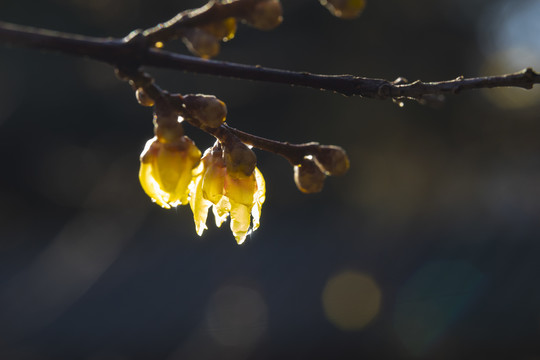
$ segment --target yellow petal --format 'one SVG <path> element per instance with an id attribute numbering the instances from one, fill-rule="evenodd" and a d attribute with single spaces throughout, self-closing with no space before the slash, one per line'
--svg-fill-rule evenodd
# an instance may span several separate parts
<path id="1" fill-rule="evenodd" d="M 238 244 L 242 244 L 245 240 L 250 226 L 250 211 L 248 207 L 242 204 L 237 203 L 231 201 L 231 209 L 230 213 L 231 217 L 231 222 L 230 227 L 236 240 Z"/>
<path id="2" fill-rule="evenodd" d="M 161 185 L 161 189 L 165 192 L 171 194 L 175 192 L 179 181 L 183 174 L 189 169 L 189 175 L 191 175 L 191 169 L 190 164 L 186 164 L 186 155 L 181 151 L 164 145 L 157 154 L 156 167 L 160 178 L 155 180 Z"/>
<path id="3" fill-rule="evenodd" d="M 255 195 L 256 201 L 260 203 L 260 204 L 264 203 L 265 199 L 265 192 L 266 190 L 264 177 L 258 168 L 255 168 L 255 172 L 254 172 L 256 183 L 257 190 L 256 191 Z"/>
<path id="4" fill-rule="evenodd" d="M 252 174 L 245 178 L 239 179 L 235 179 L 228 175 L 225 178 L 224 188 L 225 190 L 224 194 L 231 200 L 231 203 L 234 202 L 245 205 L 251 208 L 254 202 L 254 195 L 257 188 L 256 182 L 254 174 Z"/>
<path id="5" fill-rule="evenodd" d="M 202 176 L 203 173 L 205 169 L 204 166 L 203 162 L 201 161 L 192 171 L 192 177 L 196 178 L 194 177 Z"/>
<path id="6" fill-rule="evenodd" d="M 187 153 L 188 157 L 191 159 L 192 163 L 192 168 L 194 168 L 200 163 L 201 157 L 201 153 L 200 149 L 196 146 L 194 142 L 186 136 L 184 136 L 184 141 L 188 143 L 189 145 Z"/>
<path id="7" fill-rule="evenodd" d="M 190 206 L 192 210 L 197 234 L 201 236 L 204 230 L 207 229 L 206 222 L 209 208 L 212 204 L 211 202 L 203 198 L 202 185 L 202 176 L 198 176 L 191 185 L 190 198 Z"/>
<path id="8" fill-rule="evenodd" d="M 179 204 L 187 205 L 189 192 L 188 187 L 192 179 L 192 169 L 200 162 L 200 151 L 189 138 L 183 137 L 181 142 L 176 144 L 162 144 L 157 154 L 154 167 L 154 177 L 163 192 L 168 194 L 166 200 L 170 205 L 175 206 Z"/>
<path id="9" fill-rule="evenodd" d="M 226 222 L 226 220 L 229 215 L 230 209 L 231 209 L 231 205 L 228 198 L 224 196 L 223 195 L 218 204 L 217 204 L 212 207 L 216 225 L 219 228 L 225 220 Z"/>
<path id="10" fill-rule="evenodd" d="M 251 212 L 252 218 L 252 231 L 254 231 L 258 229 L 260 225 L 260 220 L 262 204 L 261 204 L 257 202 L 253 205 Z"/>
<path id="11" fill-rule="evenodd" d="M 224 180 L 226 172 L 226 168 L 215 163 L 211 162 L 206 171 L 203 178 L 203 182 L 202 186 L 204 198 L 210 201 L 214 204 L 218 204 L 223 194 L 224 184 Z"/>
<path id="12" fill-rule="evenodd" d="M 200 162 L 200 151 L 189 138 L 184 137 L 178 142 L 174 144 L 163 144 L 155 137 L 146 143 L 145 148 L 141 156 L 141 167 L 139 175 L 140 181 L 143 188 L 148 195 L 161 206 L 167 208 L 180 204 L 187 204 L 189 193 L 188 187 L 192 179 L 192 169 Z"/>
<path id="13" fill-rule="evenodd" d="M 158 142 L 157 137 L 153 137 L 153 138 L 148 140 L 145 144 L 144 148 L 140 156 L 140 161 L 146 163 L 153 161 L 153 157 L 157 154 L 158 149 L 160 148 L 161 144 Z"/>
<path id="14" fill-rule="evenodd" d="M 255 176 L 257 188 L 255 195 L 255 204 L 254 204 L 251 212 L 253 220 L 252 221 L 252 230 L 254 231 L 258 229 L 260 225 L 260 220 L 262 205 L 265 200 L 265 182 L 264 178 L 258 168 L 255 168 Z"/>
<path id="15" fill-rule="evenodd" d="M 174 203 L 178 202 L 184 205 L 188 203 L 189 188 L 188 190 L 189 185 L 192 181 L 192 176 L 193 160 L 186 155 L 188 154 L 184 154 L 183 159 L 185 163 L 185 167 L 184 171 L 180 174 L 180 178 L 178 180 L 176 188 L 171 195 L 170 203 Z"/>
<path id="16" fill-rule="evenodd" d="M 146 194 L 154 201 L 159 205 L 165 208 L 169 209 L 170 207 L 165 198 L 168 197 L 160 188 L 159 184 L 154 180 L 152 168 L 153 164 L 152 162 L 148 163 L 142 162 L 141 163 L 139 174 L 139 179 L 142 187 Z"/>

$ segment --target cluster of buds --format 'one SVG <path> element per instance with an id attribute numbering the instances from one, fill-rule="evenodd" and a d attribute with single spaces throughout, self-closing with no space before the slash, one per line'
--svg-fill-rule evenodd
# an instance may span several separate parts
<path id="1" fill-rule="evenodd" d="M 225 42 L 234 38 L 237 29 L 237 17 L 230 17 L 225 19 L 185 29 L 182 33 L 182 39 L 186 46 L 193 54 L 206 59 L 212 58 L 218 54 L 220 50 L 220 42 Z M 242 16 L 238 18 L 242 22 L 260 30 L 271 30 L 280 24 L 283 21 L 281 4 L 279 0 L 253 0 L 249 2 L 244 1 L 247 5 L 246 10 Z M 219 1 L 213 6 L 220 6 Z"/>
<path id="2" fill-rule="evenodd" d="M 190 191 L 190 204 L 193 212 L 197 234 L 201 235 L 206 228 L 206 221 L 209 208 L 212 207 L 216 225 L 220 227 L 230 214 L 230 228 L 238 244 L 243 243 L 250 229 L 254 231 L 259 227 L 262 204 L 265 200 L 265 181 L 260 171 L 255 167 L 254 156 L 242 156 L 236 157 L 224 146 L 218 141 L 215 146 L 206 151 L 196 172 L 195 179 Z M 244 146 L 246 153 L 252 151 L 240 142 L 238 147 Z M 248 167 L 252 171 L 247 173 Z"/>
<path id="3" fill-rule="evenodd" d="M 118 77 L 129 82 L 135 91 L 137 101 L 144 106 L 154 107 L 154 137 L 147 142 L 140 158 L 141 163 L 139 177 L 143 189 L 154 202 L 167 209 L 180 205 L 191 205 L 197 234 L 201 236 L 205 229 L 209 211 L 211 207 L 218 228 L 230 217 L 230 228 L 238 244 L 243 243 L 249 233 L 259 227 L 262 206 L 265 200 L 265 181 L 257 166 L 256 156 L 247 143 L 264 150 L 282 155 L 294 165 L 294 179 L 297 186 L 303 193 L 316 193 L 321 191 L 327 176 L 343 175 L 349 169 L 349 161 L 343 148 L 312 143 L 300 146 L 281 143 L 240 132 L 226 125 L 227 109 L 225 103 L 213 96 L 200 94 L 172 95 L 158 88 L 148 74 L 131 70 L 127 72 L 117 71 Z M 231 40 L 235 35 L 238 21 L 261 30 L 271 30 L 282 22 L 282 8 L 279 0 L 212 0 L 205 7 L 185 14 L 196 17 L 208 11 L 208 16 L 190 26 L 176 27 L 180 31 L 162 37 L 158 26 L 152 40 L 156 48 L 163 47 L 163 41 L 180 36 L 190 51 L 196 55 L 207 59 L 219 54 L 220 42 Z M 365 0 L 320 0 L 336 17 L 349 18 L 357 16 L 365 6 Z M 191 139 L 184 135 L 182 124 L 184 120 L 190 124 L 213 135 L 218 139 L 213 147 L 206 150 L 203 155 Z M 230 5 L 229 11 L 222 8 Z"/>
<path id="4" fill-rule="evenodd" d="M 216 97 L 198 94 L 174 95 L 161 99 L 156 103 L 148 96 L 143 87 L 137 89 L 136 94 L 138 101 L 145 106 L 154 105 L 154 137 L 148 141 L 141 155 L 140 180 L 142 187 L 154 202 L 165 208 L 189 204 L 193 213 L 196 231 L 199 236 L 207 229 L 206 223 L 210 207 L 214 215 L 215 223 L 219 228 L 229 216 L 231 230 L 239 245 L 244 242 L 249 232 L 257 229 L 260 223 L 261 209 L 265 199 L 265 180 L 256 165 L 257 160 L 253 151 L 231 132 L 221 127 L 225 123 L 227 112 L 226 105 Z M 349 160 L 344 150 L 337 146 L 310 143 L 305 146 L 305 155 L 294 164 L 294 179 L 297 186 L 303 193 L 316 193 L 321 191 L 327 176 L 337 176 L 345 174 L 349 167 Z M 184 135 L 182 124 L 184 117 L 191 124 L 214 134 L 218 139 L 213 147 L 206 150 L 203 156 L 191 139 Z"/>
<path id="5" fill-rule="evenodd" d="M 216 56 L 220 50 L 220 43 L 221 41 L 225 42 L 231 40 L 235 35 L 237 26 L 237 22 L 235 18 L 228 18 L 224 20 L 187 29 L 183 33 L 182 39 L 187 48 L 194 54 L 200 57 L 207 59 Z"/>
<path id="6" fill-rule="evenodd" d="M 339 176 L 343 175 L 348 171 L 350 164 L 345 151 L 340 147 L 332 145 L 318 145 L 313 153 L 305 156 L 299 163 L 294 165 L 294 180 L 299 190 L 305 193 L 316 193 L 321 191 L 324 185 L 324 182 L 327 176 Z"/>
<path id="7" fill-rule="evenodd" d="M 232 135 L 223 138 L 206 151 L 201 160 L 201 153 L 193 141 L 183 134 L 182 118 L 168 106 L 157 106 L 161 104 L 155 106 L 154 123 L 154 137 L 147 142 L 140 158 L 141 163 L 139 177 L 142 187 L 148 196 L 159 205 L 168 209 L 175 206 L 189 204 L 193 212 L 197 235 L 201 235 L 206 228 L 208 209 L 212 206 L 216 224 L 218 228 L 230 215 L 230 228 L 239 244 L 244 242 L 249 231 L 254 231 L 259 227 L 261 210 L 265 197 L 265 182 L 261 173 L 256 167 L 256 156 L 250 148 Z M 187 95 L 180 98 L 183 102 L 183 114 L 202 127 L 217 128 L 226 120 L 226 105 L 214 96 L 198 95 Z M 143 89 L 139 89 L 136 94 L 139 102 L 148 103 Z"/>

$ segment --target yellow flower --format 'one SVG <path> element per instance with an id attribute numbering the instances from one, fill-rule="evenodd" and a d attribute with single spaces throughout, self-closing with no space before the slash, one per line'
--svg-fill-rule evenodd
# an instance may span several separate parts
<path id="1" fill-rule="evenodd" d="M 195 177 L 190 189 L 190 203 L 193 213 L 197 234 L 201 236 L 206 227 L 206 222 L 209 208 L 212 207 L 216 224 L 219 228 L 230 214 L 231 220 L 230 228 L 238 244 L 244 242 L 250 228 L 254 231 L 259 227 L 262 204 L 265 200 L 265 181 L 260 171 L 256 167 L 251 175 L 240 178 L 234 178 L 228 172 L 221 151 L 209 149 L 205 153 L 199 166 L 195 173 Z"/>
<path id="2" fill-rule="evenodd" d="M 168 209 L 172 206 L 177 206 L 179 203 L 184 205 L 188 203 L 189 190 L 188 187 L 192 179 L 192 170 L 200 163 L 201 153 L 192 140 L 185 136 L 181 136 L 178 140 L 168 143 L 163 143 L 159 141 L 157 137 L 150 139 L 146 144 L 140 158 L 141 163 L 139 177 L 142 187 L 148 196 L 159 205 Z"/>

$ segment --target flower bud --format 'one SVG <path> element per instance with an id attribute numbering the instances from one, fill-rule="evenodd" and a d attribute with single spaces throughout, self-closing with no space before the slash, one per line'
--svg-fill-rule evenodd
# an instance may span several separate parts
<path id="1" fill-rule="evenodd" d="M 251 176 L 256 166 L 257 161 L 255 153 L 250 148 L 240 141 L 235 141 L 230 144 L 226 144 L 225 146 L 224 158 L 228 174 L 233 178 L 239 179 Z"/>
<path id="2" fill-rule="evenodd" d="M 206 150 L 198 169 L 193 172 L 194 177 L 193 182 L 190 186 L 190 195 L 189 200 L 193 213 L 197 234 L 201 235 L 206 228 L 206 221 L 209 208 L 212 207 L 216 224 L 219 228 L 229 215 L 231 219 L 230 228 L 239 245 L 243 243 L 250 229 L 254 231 L 259 227 L 262 205 L 265 200 L 265 181 L 260 171 L 256 168 L 252 171 L 251 175 L 240 178 L 235 178 L 231 175 L 223 157 L 223 146 L 217 142 L 211 149 Z"/>
<path id="3" fill-rule="evenodd" d="M 365 0 L 320 0 L 321 4 L 327 8 L 334 16 L 345 19 L 352 19 L 358 17 L 364 8 L 366 3 Z"/>
<path id="4" fill-rule="evenodd" d="M 212 95 L 208 95 L 196 94 L 197 95 L 188 94 L 183 97 L 184 105 L 192 117 L 210 128 L 217 128 L 226 120 L 227 110 L 226 104 Z"/>
<path id="5" fill-rule="evenodd" d="M 147 95 L 143 88 L 138 88 L 136 91 L 135 95 L 137 100 L 140 105 L 149 107 L 154 106 L 155 103 L 154 100 Z"/>
<path id="6" fill-rule="evenodd" d="M 182 39 L 189 51 L 198 56 L 205 59 L 208 59 L 215 56 L 219 53 L 220 48 L 219 41 L 215 36 L 199 28 L 194 28 L 186 30 Z"/>
<path id="7" fill-rule="evenodd" d="M 217 39 L 225 42 L 234 38 L 236 32 L 237 26 L 235 18 L 231 17 L 226 19 L 201 26 L 200 28 L 208 33 L 212 35 Z"/>
<path id="8" fill-rule="evenodd" d="M 332 145 L 324 145 L 318 147 L 318 150 L 315 155 L 315 160 L 317 164 L 327 175 L 338 176 L 344 175 L 348 170 L 350 165 L 349 160 L 346 154 L 345 150 L 340 147 Z"/>
<path id="9" fill-rule="evenodd" d="M 182 125 L 177 122 L 173 124 L 159 125 L 154 127 L 154 132 L 159 142 L 165 144 L 169 144 L 178 141 L 184 134 Z"/>
<path id="10" fill-rule="evenodd" d="M 192 179 L 192 170 L 200 163 L 201 154 L 199 150 L 195 145 L 192 140 L 184 136 L 172 144 L 167 144 L 163 143 L 156 138 L 150 139 L 147 143 L 141 155 L 140 160 L 141 164 L 139 174 L 139 178 L 142 188 L 151 199 L 159 205 L 165 208 L 173 207 L 179 204 L 188 204 L 189 189 L 188 187 Z"/>
<path id="11" fill-rule="evenodd" d="M 305 157 L 300 164 L 294 166 L 294 179 L 297 186 L 299 190 L 305 193 L 316 193 L 321 191 L 324 185 L 324 181 L 326 176 L 312 159 Z"/>
<path id="12" fill-rule="evenodd" d="M 245 23 L 257 29 L 262 30 L 270 30 L 276 27 L 283 21 L 282 12 L 282 8 L 281 4 L 279 0 L 259 0 L 254 6 L 252 11 L 243 19 Z"/>

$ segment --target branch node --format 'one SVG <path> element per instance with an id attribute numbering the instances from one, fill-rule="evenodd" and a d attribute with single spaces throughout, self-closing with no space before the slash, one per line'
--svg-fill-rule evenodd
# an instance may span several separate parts
<path id="1" fill-rule="evenodd" d="M 122 67 L 134 69 L 138 69 L 143 63 L 149 47 L 148 44 L 148 39 L 144 35 L 142 29 L 138 29 L 131 32 L 125 37 L 121 40 L 124 44 L 123 49 L 131 55 L 131 56 L 124 57 L 128 59 L 128 63 L 123 63 Z"/>

